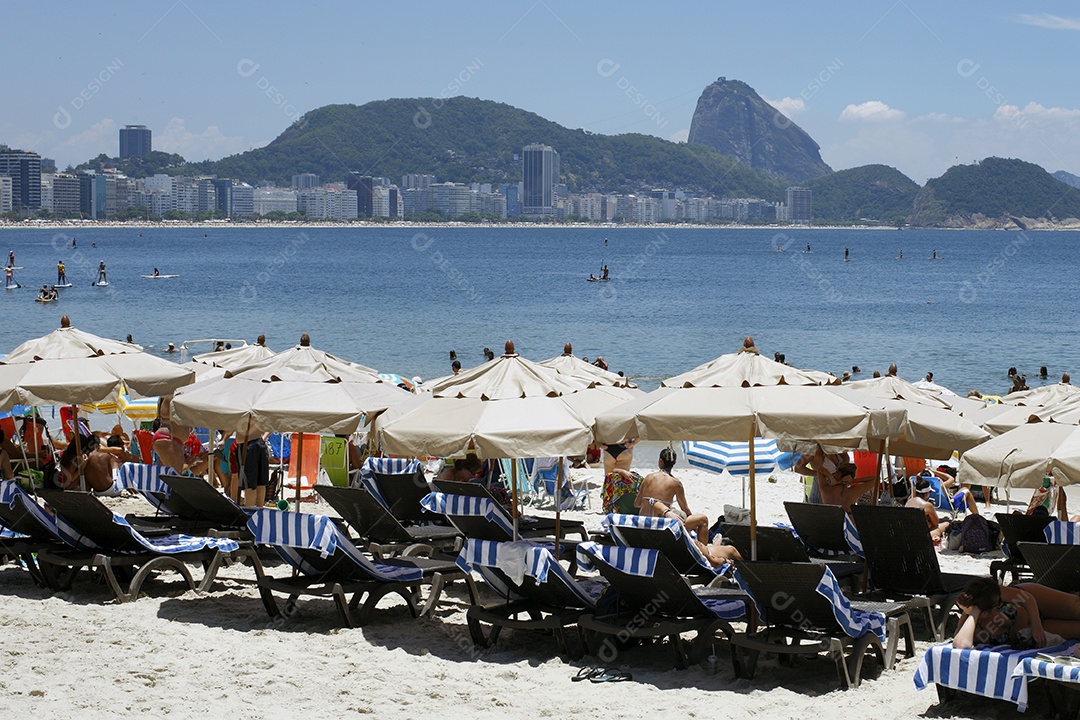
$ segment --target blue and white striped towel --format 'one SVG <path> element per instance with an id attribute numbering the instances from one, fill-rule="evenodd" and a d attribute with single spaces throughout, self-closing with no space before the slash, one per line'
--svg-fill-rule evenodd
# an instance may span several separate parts
<path id="1" fill-rule="evenodd" d="M 389 505 L 384 496 L 374 473 L 386 475 L 413 475 L 421 465 L 417 460 L 406 458 L 385 458 L 369 457 L 364 461 L 359 473 L 359 481 L 376 499 L 383 507 L 389 510 Z"/>
<path id="2" fill-rule="evenodd" d="M 114 513 L 113 522 L 123 528 L 133 539 L 144 547 L 154 552 L 166 554 L 174 554 L 200 551 L 206 549 L 214 549 L 226 552 L 231 552 L 239 549 L 239 544 L 236 540 L 225 538 L 200 537 L 183 534 L 176 534 L 158 537 L 145 537 L 131 526 L 125 518 Z"/>
<path id="3" fill-rule="evenodd" d="M 1073 545 L 1080 544 L 1080 523 L 1054 520 L 1045 526 L 1044 533 L 1049 544 L 1064 544 Z"/>
<path id="4" fill-rule="evenodd" d="M 437 492 L 431 492 L 421 500 L 421 506 L 430 512 L 450 516 L 479 517 L 497 525 L 510 537 L 514 536 L 513 524 L 501 508 L 492 502 L 490 498 L 446 494 Z"/>
<path id="5" fill-rule="evenodd" d="M 138 492 L 159 511 L 168 512 L 154 492 L 169 497 L 171 490 L 168 485 L 160 478 L 161 474 L 174 472 L 172 468 L 160 465 L 128 462 L 121 464 L 119 471 L 119 480 L 118 484 L 121 489 L 129 489 Z"/>
<path id="6" fill-rule="evenodd" d="M 852 608 L 849 599 L 845 596 L 832 572 L 826 567 L 821 581 L 815 590 L 830 602 L 835 619 L 847 635 L 854 638 L 862 637 L 866 632 L 873 632 L 884 643 L 886 639 L 886 618 L 883 613 L 861 611 Z"/>
<path id="7" fill-rule="evenodd" d="M 1080 683 L 1080 665 L 1069 665 L 1039 659 L 1044 655 L 1062 656 L 1074 660 L 1073 649 L 1076 645 L 1076 641 L 1069 641 L 1064 652 L 1048 652 L 1044 650 L 1039 656 L 1024 658 L 1013 670 L 1013 676 L 1022 676 L 1030 678 L 1041 678 L 1070 683 Z"/>
<path id="8" fill-rule="evenodd" d="M 613 513 L 606 516 L 601 522 L 602 528 L 609 531 L 620 546 L 627 547 L 634 546 L 620 532 L 620 528 L 626 527 L 659 532 L 669 531 L 677 538 L 681 538 L 688 552 L 693 558 L 697 565 L 716 574 L 723 574 L 729 567 L 728 563 L 716 568 L 704 555 L 692 537 L 685 531 L 685 527 L 682 522 L 674 518 L 620 514 Z"/>
<path id="9" fill-rule="evenodd" d="M 858 557 L 865 558 L 865 553 L 863 549 L 860 536 L 854 523 L 850 516 L 845 515 L 844 528 L 844 536 L 853 553 L 855 553 Z"/>
<path id="10" fill-rule="evenodd" d="M 563 584 L 577 597 L 584 607 L 595 607 L 595 597 L 557 562 L 548 548 L 525 541 L 503 543 L 483 540 L 468 539 L 455 562 L 464 570 L 477 572 L 490 584 L 494 584 L 502 595 L 507 590 L 516 594 L 526 575 L 535 579 L 537 583 L 557 582 Z M 490 568 L 496 568 L 517 584 L 519 588 L 504 588 L 500 578 L 484 571 Z"/>
<path id="11" fill-rule="evenodd" d="M 286 561 L 306 574 L 319 574 L 319 571 L 306 562 L 296 549 L 317 550 L 322 557 L 328 557 L 340 551 L 366 573 L 375 579 L 385 581 L 415 582 L 423 578 L 423 570 L 417 567 L 382 564 L 372 561 L 338 530 L 332 519 L 326 516 L 307 513 L 287 512 L 271 509 L 257 509 L 251 514 L 247 526 L 254 536 L 256 543 L 273 546 Z"/>
<path id="12" fill-rule="evenodd" d="M 949 641 L 931 647 L 927 650 L 914 676 L 915 687 L 920 690 L 935 684 L 995 699 L 1000 699 L 1015 703 L 1020 711 L 1026 710 L 1028 699 L 1028 675 L 1014 675 L 1015 668 L 1027 658 L 1033 658 L 1040 652 L 1051 654 L 1065 651 L 1070 645 L 1061 645 L 1046 649 L 1014 650 L 1006 645 L 981 647 L 972 649 L 956 649 Z"/>

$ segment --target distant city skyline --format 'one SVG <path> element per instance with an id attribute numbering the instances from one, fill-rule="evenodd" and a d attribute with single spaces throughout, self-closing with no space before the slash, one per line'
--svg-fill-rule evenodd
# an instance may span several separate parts
<path id="1" fill-rule="evenodd" d="M 819 6 L 786 1 L 763 6 L 722 4 L 576 3 L 545 0 L 480 5 L 473 10 L 421 0 L 411 5 L 334 3 L 317 14 L 298 4 L 255 6 L 182 0 L 175 3 L 130 5 L 108 0 L 91 5 L 8 4 L 0 14 L 6 25 L 24 30 L 8 36 L 7 55 L 27 61 L 4 79 L 0 143 L 55 159 L 60 169 L 103 153 L 116 156 L 118 131 L 126 125 L 146 125 L 153 133 L 153 149 L 178 153 L 193 161 L 218 158 L 266 145 L 306 112 L 328 104 L 359 104 L 394 97 L 436 98 L 417 110 L 437 123 L 441 97 L 465 95 L 511 104 L 568 127 L 606 134 L 641 132 L 672 140 L 685 139 L 700 91 L 721 75 L 745 81 L 819 142 L 823 159 L 836 170 L 872 163 L 890 164 L 921 183 L 953 166 L 992 156 L 1015 157 L 1080 175 L 1080 100 L 1069 77 L 1080 38 L 1080 8 L 1061 2 L 1030 6 L 904 0 Z M 351 61 L 359 51 L 386 71 L 371 72 Z"/>

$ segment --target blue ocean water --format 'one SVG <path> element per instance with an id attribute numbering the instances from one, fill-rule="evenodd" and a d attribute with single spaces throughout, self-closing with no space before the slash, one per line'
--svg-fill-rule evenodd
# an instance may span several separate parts
<path id="1" fill-rule="evenodd" d="M 604 228 L 319 228 L 222 226 L 209 228 L 0 229 L 0 252 L 16 252 L 16 280 L 25 287 L 0 294 L 4 320 L 0 353 L 57 327 L 64 312 L 82 329 L 122 339 L 128 334 L 152 351 L 192 338 L 266 336 L 272 349 L 295 344 L 301 332 L 310 332 L 315 346 L 383 371 L 427 378 L 450 373 L 448 350 L 455 349 L 466 367 L 481 362 L 484 346 L 499 354 L 508 338 L 525 357 L 540 360 L 559 354 L 568 340 L 578 355 L 603 355 L 612 368 L 642 379 L 643 388 L 738 347 L 751 334 L 764 355 L 783 352 L 791 365 L 840 372 L 858 364 L 866 376 L 895 362 L 902 377 L 916 381 L 932 370 L 935 380 L 962 394 L 972 388 L 997 394 L 1008 390 L 1007 367 L 1016 366 L 1034 387 L 1039 366 L 1046 364 L 1054 381 L 1062 371 L 1080 372 L 1075 266 L 1080 233 L 899 230 Z M 54 282 L 60 258 L 73 285 L 55 304 L 34 303 L 35 287 Z M 107 262 L 109 288 L 90 287 L 101 260 Z M 585 282 L 603 264 L 610 266 L 611 283 Z M 155 267 L 176 280 L 145 280 Z"/>

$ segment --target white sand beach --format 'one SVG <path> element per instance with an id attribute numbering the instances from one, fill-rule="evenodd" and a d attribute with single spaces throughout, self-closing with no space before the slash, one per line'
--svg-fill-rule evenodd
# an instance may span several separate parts
<path id="1" fill-rule="evenodd" d="M 0 688 L 9 717 L 70 717 L 137 716 L 153 718 L 375 717 L 379 718 L 672 717 L 860 718 L 961 717 L 1015 717 L 1014 706 L 968 697 L 939 709 L 934 690 L 916 691 L 911 680 L 928 642 L 920 640 L 915 658 L 901 660 L 890 673 L 868 668 L 860 688 L 842 692 L 829 660 L 802 660 L 793 668 L 781 668 L 775 658 L 763 658 L 754 680 L 734 680 L 725 642 L 717 642 L 718 672 L 709 676 L 702 667 L 673 671 L 667 646 L 644 646 L 622 653 L 614 663 L 633 674 L 631 682 L 600 684 L 570 681 L 580 666 L 597 664 L 595 657 L 574 661 L 560 658 L 552 637 L 505 631 L 494 649 L 474 650 L 465 624 L 463 607 L 445 605 L 430 619 L 413 620 L 400 600 L 385 598 L 373 621 L 363 628 L 345 630 L 331 601 L 302 600 L 293 618 L 271 622 L 253 586 L 250 567 L 224 568 L 211 592 L 202 596 L 167 578 L 147 584 L 139 601 L 119 605 L 104 584 L 81 577 L 70 593 L 54 593 L 35 587 L 26 571 L 10 563 L 0 568 L 0 623 L 4 637 Z M 740 482 L 686 467 L 681 457 L 675 473 L 684 479 L 692 509 L 717 517 L 723 505 L 740 503 Z M 760 522 L 784 521 L 783 501 L 801 498 L 800 478 L 787 474 L 759 483 Z M 945 570 L 984 574 L 996 553 L 973 557 L 943 552 L 940 563 Z M 592 471 L 592 511 L 571 514 L 594 527 L 599 523 L 599 471 Z M 141 498 L 107 501 L 119 512 L 150 512 Z M 650 471 L 656 451 L 640 448 L 634 467 Z M 1045 709 L 1045 701 L 1034 692 L 1031 717 Z M 327 512 L 326 504 L 305 505 L 304 511 Z M 465 599 L 459 584 L 448 591 L 451 598 Z"/>

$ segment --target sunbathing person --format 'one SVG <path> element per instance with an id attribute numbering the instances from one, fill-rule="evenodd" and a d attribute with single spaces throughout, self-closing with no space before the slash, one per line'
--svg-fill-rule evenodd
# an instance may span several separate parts
<path id="1" fill-rule="evenodd" d="M 999 585 L 995 579 L 987 577 L 969 581 L 957 599 L 957 604 L 964 613 L 953 640 L 954 647 L 964 649 L 979 645 L 996 645 L 1007 644 L 1013 647 L 1028 649 L 1059 644 L 1065 640 L 1080 639 L 1080 597 L 1035 583 L 1024 583 L 1009 587 Z"/>
<path id="2" fill-rule="evenodd" d="M 57 467 L 59 487 L 66 490 L 88 490 L 101 493 L 108 491 L 113 487 L 113 471 L 118 465 L 112 455 L 98 450 L 96 438 L 92 437 L 85 445 L 81 444 L 76 459 L 76 444 L 71 442 L 62 454 Z"/>
<path id="3" fill-rule="evenodd" d="M 933 489 L 931 483 L 924 477 L 920 476 L 916 479 L 912 497 L 905 503 L 905 507 L 918 508 L 924 512 L 930 532 L 932 538 L 939 541 L 946 533 L 950 524 L 948 521 L 942 521 L 937 514 L 937 507 L 928 499 Z"/>
<path id="4" fill-rule="evenodd" d="M 705 514 L 693 514 L 687 503 L 682 482 L 671 474 L 677 459 L 676 453 L 669 447 L 661 450 L 658 463 L 659 470 L 643 477 L 634 505 L 642 515 L 658 517 L 672 517 L 677 519 L 699 539 L 708 537 L 709 521 Z"/>

